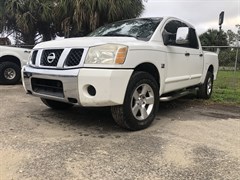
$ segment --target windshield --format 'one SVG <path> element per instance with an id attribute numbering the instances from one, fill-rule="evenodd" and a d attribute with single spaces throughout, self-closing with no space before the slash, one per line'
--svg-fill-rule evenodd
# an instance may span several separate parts
<path id="1" fill-rule="evenodd" d="M 93 37 L 104 36 L 112 36 L 133 37 L 142 40 L 146 40 L 146 41 L 150 40 L 151 37 L 161 21 L 162 21 L 162 18 L 149 18 L 145 19 L 134 19 L 122 21 L 117 22 L 103 26 L 99 28 L 90 34 L 88 35 Z"/>

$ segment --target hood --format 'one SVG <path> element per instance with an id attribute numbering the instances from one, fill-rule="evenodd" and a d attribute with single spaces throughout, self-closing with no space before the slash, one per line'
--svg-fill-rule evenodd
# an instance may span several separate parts
<path id="1" fill-rule="evenodd" d="M 55 48 L 72 48 L 77 47 L 88 48 L 88 47 L 100 45 L 110 43 L 115 44 L 119 44 L 128 45 L 129 43 L 132 44 L 142 42 L 144 42 L 131 37 L 82 37 L 80 38 L 71 38 L 60 40 L 55 40 L 41 43 L 35 46 L 34 49 L 38 49 Z"/>
<path id="2" fill-rule="evenodd" d="M 0 46 L 0 49 L 3 50 L 16 51 L 31 51 L 31 49 L 29 48 L 25 48 L 10 46 Z"/>

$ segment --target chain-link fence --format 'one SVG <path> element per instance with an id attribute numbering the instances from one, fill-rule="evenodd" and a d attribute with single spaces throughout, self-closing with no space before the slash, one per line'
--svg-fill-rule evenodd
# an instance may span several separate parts
<path id="1" fill-rule="evenodd" d="M 226 102 L 226 101 L 235 103 L 239 104 L 240 102 L 240 52 L 239 47 L 227 46 L 207 46 L 209 47 L 204 47 L 204 50 L 207 50 L 214 51 L 218 53 L 219 63 L 219 70 L 218 74 L 217 79 L 214 84 L 214 88 L 213 99 L 217 101 L 219 101 Z"/>
<path id="2" fill-rule="evenodd" d="M 218 53 L 219 63 L 219 72 L 220 76 L 222 74 L 228 75 L 229 78 L 228 81 L 223 82 L 225 83 L 229 83 L 229 85 L 236 87 L 240 80 L 240 51 L 238 46 L 204 46 L 203 48 L 204 50 L 213 51 L 217 53 Z"/>
<path id="3" fill-rule="evenodd" d="M 239 49 L 240 47 L 234 46 L 204 46 L 203 49 L 209 51 L 217 52 L 219 56 L 219 64 L 220 70 L 236 70 L 236 71 L 240 69 L 240 53 Z"/>

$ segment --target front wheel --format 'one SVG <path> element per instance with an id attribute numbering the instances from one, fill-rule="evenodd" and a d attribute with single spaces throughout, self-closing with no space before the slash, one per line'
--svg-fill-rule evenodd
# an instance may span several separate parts
<path id="1" fill-rule="evenodd" d="M 139 130 L 147 128 L 151 124 L 155 117 L 157 113 L 159 105 L 159 90 L 158 85 L 155 79 L 149 74 L 145 72 L 135 72 L 130 79 L 127 89 L 123 105 L 119 106 L 113 106 L 111 109 L 113 117 L 117 124 L 121 126 L 130 130 Z"/>
<path id="2" fill-rule="evenodd" d="M 73 104 L 66 103 L 52 100 L 43 98 L 41 98 L 42 102 L 49 107 L 53 109 L 59 110 L 63 110 L 68 109 L 74 106 L 73 105 Z"/>
<path id="3" fill-rule="evenodd" d="M 213 86 L 213 73 L 209 72 L 208 71 L 205 79 L 204 84 L 200 85 L 199 88 L 198 92 L 197 94 L 198 98 L 205 99 L 209 99 L 211 97 Z"/>

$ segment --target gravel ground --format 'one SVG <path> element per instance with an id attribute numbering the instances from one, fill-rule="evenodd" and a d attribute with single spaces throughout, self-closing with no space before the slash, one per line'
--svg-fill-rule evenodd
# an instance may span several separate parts
<path id="1" fill-rule="evenodd" d="M 240 178 L 240 107 L 217 105 L 208 105 L 188 99 L 181 99 L 168 103 L 160 104 L 160 109 L 157 117 L 152 126 L 145 130 L 136 132 L 130 132 L 120 128 L 114 123 L 108 108 L 83 108 L 75 107 L 67 111 L 53 111 L 41 103 L 39 99 L 25 94 L 21 85 L 15 86 L 0 86 L 1 105 L 0 110 L 0 180 L 19 179 L 108 179 L 170 179 L 229 179 L 236 180 Z"/>

